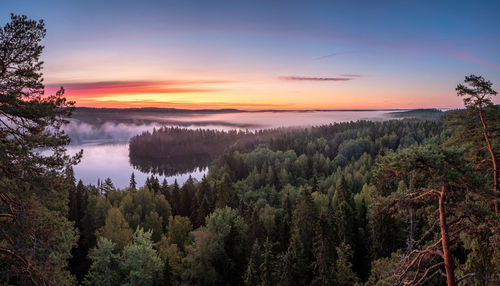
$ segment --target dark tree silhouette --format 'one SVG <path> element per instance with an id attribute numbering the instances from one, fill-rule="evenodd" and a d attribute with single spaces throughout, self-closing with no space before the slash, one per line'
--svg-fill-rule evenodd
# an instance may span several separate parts
<path id="1" fill-rule="evenodd" d="M 73 180 L 65 180 L 67 170 L 78 161 L 81 153 L 72 158 L 65 154 L 65 145 L 69 143 L 69 139 L 60 128 L 67 122 L 65 118 L 71 114 L 73 102 L 66 102 L 63 87 L 54 95 L 45 95 L 42 76 L 42 62 L 40 58 L 43 48 L 40 44 L 46 33 L 43 21 L 30 20 L 25 16 L 12 15 L 10 22 L 0 29 L 0 196 L 0 280 L 4 283 L 51 285 L 68 283 L 71 279 L 66 270 L 66 262 L 75 239 L 73 228 L 66 218 L 68 211 L 68 188 L 75 188 Z M 49 150 L 46 154 L 38 150 Z"/>

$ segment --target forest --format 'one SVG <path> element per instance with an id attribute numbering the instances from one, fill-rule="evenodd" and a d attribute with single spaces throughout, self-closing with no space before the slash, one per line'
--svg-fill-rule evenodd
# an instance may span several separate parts
<path id="1" fill-rule="evenodd" d="M 40 56 L 43 49 L 39 42 L 45 35 L 44 23 L 13 15 L 10 22 L 0 30 L 0 41 L 4 54 L 0 76 L 0 282 L 7 285 L 407 285 L 483 285 L 500 283 L 500 222 L 498 210 L 498 155 L 500 151 L 500 109 L 491 102 L 496 93 L 491 82 L 481 76 L 469 75 L 456 88 L 457 95 L 464 99 L 464 108 L 430 120 L 401 119 L 378 122 L 358 121 L 295 129 L 281 129 L 252 133 L 164 128 L 140 135 L 131 140 L 131 153 L 139 152 L 168 161 L 177 153 L 214 152 L 207 175 L 200 181 L 189 178 L 183 185 L 166 183 L 151 175 L 144 186 L 138 186 L 132 173 L 129 188 L 116 189 L 110 179 L 91 186 L 75 180 L 73 169 L 82 155 L 69 156 L 64 152 L 70 138 L 61 130 L 74 109 L 74 102 L 66 101 L 63 87 L 54 95 L 44 95 Z M 179 141 L 165 145 L 164 138 L 175 138 L 179 132 Z"/>
<path id="2" fill-rule="evenodd" d="M 254 133 L 249 132 L 206 130 L 201 129 L 193 130 L 176 127 L 161 127 L 157 131 L 155 127 L 152 132 L 147 131 L 135 136 L 130 139 L 129 146 L 129 157 L 132 164 L 138 169 L 147 173 L 151 172 L 162 175 L 174 175 L 180 173 L 185 173 L 200 168 L 207 167 L 212 160 L 218 156 L 228 147 L 238 141 L 243 140 L 247 141 L 254 137 Z"/>
<path id="3" fill-rule="evenodd" d="M 223 153 L 225 149 L 231 146 L 241 151 L 247 151 L 251 150 L 260 144 L 271 142 L 276 135 L 285 133 L 294 128 L 263 129 L 254 131 L 244 130 L 234 130 L 224 131 L 205 129 L 191 129 L 175 127 L 162 127 L 158 129 L 153 128 L 152 132 L 146 131 L 131 138 L 129 142 L 129 157 L 130 161 L 134 167 L 143 172 L 150 172 L 161 175 L 172 175 L 189 172 L 207 167 L 212 161 Z"/>

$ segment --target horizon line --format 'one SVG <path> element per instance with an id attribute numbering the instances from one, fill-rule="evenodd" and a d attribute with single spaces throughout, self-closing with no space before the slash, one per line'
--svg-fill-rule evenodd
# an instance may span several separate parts
<path id="1" fill-rule="evenodd" d="M 414 110 L 437 110 L 464 109 L 459 107 L 445 107 L 441 108 L 437 107 L 430 107 L 408 108 L 377 108 L 355 109 L 357 108 L 349 109 L 317 109 L 313 108 L 309 109 L 249 109 L 227 108 L 211 108 L 191 109 L 187 108 L 165 107 L 146 106 L 144 107 L 91 107 L 82 106 L 78 107 L 75 107 L 75 110 L 82 109 L 107 110 L 146 110 L 171 111 L 187 111 L 191 112 L 202 111 L 215 111 L 248 112 L 311 112 L 315 111 L 318 112 L 341 111 L 391 111 Z"/>

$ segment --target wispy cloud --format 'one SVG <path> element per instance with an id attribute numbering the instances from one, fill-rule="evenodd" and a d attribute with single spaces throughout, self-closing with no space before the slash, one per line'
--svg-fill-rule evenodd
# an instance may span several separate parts
<path id="1" fill-rule="evenodd" d="M 283 77 L 279 77 L 279 79 L 287 81 L 349 81 L 354 79 L 351 77 L 311 77 L 293 76 L 281 76 Z"/>
<path id="2" fill-rule="evenodd" d="M 230 108 L 250 110 L 275 109 L 287 109 L 294 108 L 295 105 L 287 103 L 281 104 L 274 104 L 243 102 L 230 102 L 214 101 L 206 102 L 183 100 L 175 100 L 161 99 L 153 100 L 149 99 L 127 100 L 118 100 L 111 98 L 101 98 L 100 100 L 90 99 L 85 99 L 78 102 L 78 106 L 95 107 L 110 107 L 117 108 L 140 107 L 164 107 L 175 108 L 198 109 L 217 109 Z"/>
<path id="3" fill-rule="evenodd" d="M 333 53 L 326 55 L 315 58 L 313 59 L 315 60 L 319 60 L 332 57 L 348 54 L 358 53 L 360 51 L 353 50 L 355 51 L 346 51 Z"/>
<path id="4" fill-rule="evenodd" d="M 500 70 L 500 65 L 495 63 L 490 62 L 479 58 L 473 55 L 466 52 L 462 52 L 454 51 L 453 52 L 449 52 L 448 55 L 449 57 L 454 59 L 479 65 L 493 69 L 498 70 Z"/>
<path id="5" fill-rule="evenodd" d="M 353 78 L 359 78 L 363 77 L 363 75 L 357 74 L 341 74 L 340 76 L 344 77 Z"/>
<path id="6" fill-rule="evenodd" d="M 229 83 L 232 81 L 210 80 L 169 80 L 167 81 L 113 81 L 91 82 L 52 83 L 45 86 L 49 92 L 57 89 L 62 85 L 66 90 L 67 94 L 74 96 L 89 96 L 110 95 L 119 94 L 123 95 L 138 94 L 156 94 L 179 93 L 201 93 L 219 91 L 221 88 L 215 88 L 212 86 L 225 83 Z"/>

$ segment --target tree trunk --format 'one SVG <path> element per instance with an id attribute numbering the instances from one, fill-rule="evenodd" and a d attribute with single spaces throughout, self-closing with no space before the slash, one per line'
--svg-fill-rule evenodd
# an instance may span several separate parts
<path id="1" fill-rule="evenodd" d="M 441 236 L 443 255 L 446 273 L 447 281 L 447 286 L 456 286 L 457 284 L 454 272 L 454 268 L 453 261 L 449 247 L 448 227 L 446 219 L 446 213 L 444 200 L 445 198 L 445 188 L 443 185 L 442 188 L 439 199 L 440 226 L 441 230 Z"/>
<path id="2" fill-rule="evenodd" d="M 496 158 L 490 142 L 489 137 L 487 133 L 487 128 L 486 123 L 484 120 L 482 112 L 482 108 L 479 109 L 479 114 L 483 128 L 483 136 L 486 142 L 488 150 L 489 151 L 492 163 L 493 171 L 493 194 L 495 198 L 494 200 L 494 204 L 495 212 L 497 213 L 499 212 L 498 207 L 498 203 L 496 197 L 497 197 L 498 183 L 498 173 L 496 161 Z"/>

